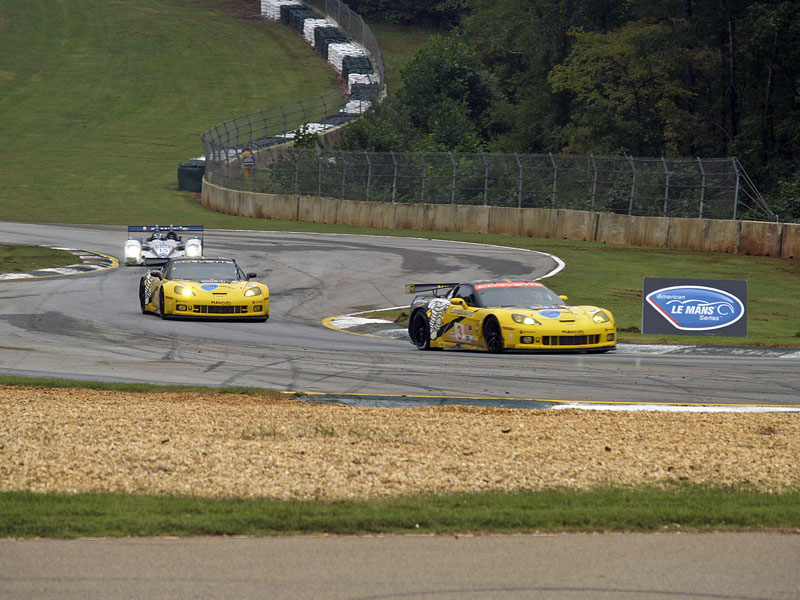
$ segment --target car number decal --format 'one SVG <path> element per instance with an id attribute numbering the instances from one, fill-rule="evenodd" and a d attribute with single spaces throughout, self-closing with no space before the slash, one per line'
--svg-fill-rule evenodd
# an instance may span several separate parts
<path id="1" fill-rule="evenodd" d="M 473 343 L 475 339 L 472 326 L 461 322 L 456 322 L 453 327 L 449 335 L 450 340 L 462 343 Z"/>

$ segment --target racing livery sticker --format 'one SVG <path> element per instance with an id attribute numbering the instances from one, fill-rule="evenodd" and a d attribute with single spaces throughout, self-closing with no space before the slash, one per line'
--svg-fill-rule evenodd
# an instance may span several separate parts
<path id="1" fill-rule="evenodd" d="M 211 291 L 216 290 L 219 286 L 216 284 L 207 283 L 202 285 L 201 288 L 206 291 Z"/>
<path id="2" fill-rule="evenodd" d="M 538 314 L 543 317 L 553 319 L 557 319 L 561 316 L 562 312 L 559 310 L 551 310 L 541 310 Z"/>
<path id="3" fill-rule="evenodd" d="M 431 298 L 428 303 L 428 307 L 430 311 L 429 323 L 430 329 L 430 339 L 433 340 L 438 338 L 442 323 L 442 317 L 445 311 L 450 304 L 449 300 L 445 298 Z"/>
<path id="4" fill-rule="evenodd" d="M 645 287 L 643 297 L 643 333 L 674 333 L 690 335 L 711 335 L 746 336 L 746 281 L 728 280 L 682 280 L 645 278 Z"/>

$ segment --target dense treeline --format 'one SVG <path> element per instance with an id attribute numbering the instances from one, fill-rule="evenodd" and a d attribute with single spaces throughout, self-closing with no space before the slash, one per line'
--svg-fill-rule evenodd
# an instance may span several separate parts
<path id="1" fill-rule="evenodd" d="M 350 127 L 341 147 L 382 151 L 430 150 L 618 154 L 677 157 L 738 157 L 762 191 L 770 196 L 774 211 L 786 220 L 800 218 L 800 11 L 795 0 L 445 0 L 440 2 L 361 0 L 349 3 L 361 14 L 397 22 L 436 24 L 443 30 L 416 53 L 402 70 L 403 87 L 366 119 Z"/>

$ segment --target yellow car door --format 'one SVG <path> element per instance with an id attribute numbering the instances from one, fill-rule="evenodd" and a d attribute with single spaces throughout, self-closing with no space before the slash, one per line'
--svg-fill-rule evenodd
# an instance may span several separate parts
<path id="1" fill-rule="evenodd" d="M 450 303 L 443 316 L 442 323 L 443 339 L 457 347 L 473 347 L 479 344 L 481 336 L 477 316 L 479 311 L 472 286 L 463 284 L 455 289 L 450 299 Z"/>

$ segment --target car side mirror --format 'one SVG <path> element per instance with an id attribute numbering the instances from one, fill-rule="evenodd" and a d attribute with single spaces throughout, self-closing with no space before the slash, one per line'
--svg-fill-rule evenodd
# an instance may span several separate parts
<path id="1" fill-rule="evenodd" d="M 568 300 L 568 296 L 564 295 L 559 295 L 559 299 L 560 298 L 565 302 L 569 301 Z"/>
<path id="2" fill-rule="evenodd" d="M 148 275 L 155 278 L 162 279 L 162 274 L 160 270 L 153 270 L 148 273 Z"/>
<path id="3" fill-rule="evenodd" d="M 257 273 L 255 272 L 250 272 L 248 273 L 247 274 L 247 279 L 249 280 L 257 277 Z"/>
<path id="4" fill-rule="evenodd" d="M 460 307 L 466 309 L 467 306 L 465 301 L 461 298 L 451 298 L 450 303 L 452 304 L 450 305 L 455 305 Z"/>

